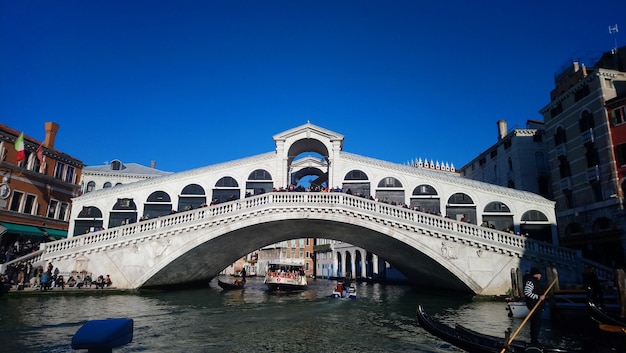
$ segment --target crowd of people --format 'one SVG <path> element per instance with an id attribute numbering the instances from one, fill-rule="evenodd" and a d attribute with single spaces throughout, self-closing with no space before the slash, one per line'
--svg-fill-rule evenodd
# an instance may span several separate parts
<path id="1" fill-rule="evenodd" d="M 44 266 L 33 267 L 30 261 L 20 261 L 8 265 L 5 273 L 0 275 L 0 283 L 3 285 L 8 285 L 12 288 L 19 291 L 29 288 L 35 290 L 48 291 L 58 287 L 63 291 L 66 287 L 79 289 L 86 288 L 104 289 L 106 287 L 111 287 L 113 283 L 109 275 L 100 275 L 94 280 L 91 275 L 85 271 L 79 272 L 74 271 L 64 276 L 57 267 L 55 268 L 52 263 L 48 264 L 44 270 Z"/>

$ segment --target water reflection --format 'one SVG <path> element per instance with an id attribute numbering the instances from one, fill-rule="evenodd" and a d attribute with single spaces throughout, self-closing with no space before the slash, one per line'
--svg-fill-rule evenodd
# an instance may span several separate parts
<path id="1" fill-rule="evenodd" d="M 438 352 L 461 352 L 423 331 L 417 323 L 415 313 L 418 303 L 423 304 L 427 311 L 445 322 L 453 324 L 457 322 L 482 332 L 501 336 L 507 327 L 518 327 L 520 322 L 508 317 L 502 302 L 473 302 L 467 299 L 417 293 L 411 286 L 390 286 L 362 283 L 357 285 L 358 300 L 343 300 L 329 298 L 335 282 L 322 280 L 312 281 L 307 290 L 290 294 L 268 293 L 260 278 L 251 278 L 243 291 L 223 291 L 217 286 L 205 289 L 174 292 L 143 292 L 131 295 L 12 297 L 3 299 L 0 305 L 0 342 L 8 342 L 7 352 L 69 352 L 72 336 L 85 321 L 96 319 L 124 317 L 134 318 L 134 338 L 131 344 L 115 350 L 115 352 L 250 352 Z M 528 330 L 522 330 L 519 337 L 528 338 Z"/>

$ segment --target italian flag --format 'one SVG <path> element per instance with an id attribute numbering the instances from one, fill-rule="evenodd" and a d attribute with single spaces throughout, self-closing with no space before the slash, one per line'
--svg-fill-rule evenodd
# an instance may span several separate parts
<path id="1" fill-rule="evenodd" d="M 24 142 L 24 135 L 22 132 L 19 137 L 17 139 L 15 143 L 15 148 L 17 152 L 17 163 L 19 163 L 25 159 Z"/>

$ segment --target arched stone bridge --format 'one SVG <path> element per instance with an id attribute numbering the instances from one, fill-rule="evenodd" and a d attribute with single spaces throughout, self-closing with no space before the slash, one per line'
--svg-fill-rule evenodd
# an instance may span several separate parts
<path id="1" fill-rule="evenodd" d="M 510 269 L 515 267 L 548 266 L 557 268 L 562 279 L 578 278 L 582 270 L 582 259 L 578 252 L 516 235 L 342 193 L 318 193 L 274 192 L 207 207 L 201 208 L 44 244 L 42 249 L 28 256 L 33 262 L 44 266 L 51 262 L 62 271 L 87 270 L 95 275 L 110 274 L 116 287 L 132 289 L 178 285 L 208 281 L 241 256 L 267 245 L 294 238 L 316 237 L 340 240 L 367 249 L 390 262 L 418 286 L 434 287 L 485 295 L 497 295 L 505 293 L 510 286 Z"/>

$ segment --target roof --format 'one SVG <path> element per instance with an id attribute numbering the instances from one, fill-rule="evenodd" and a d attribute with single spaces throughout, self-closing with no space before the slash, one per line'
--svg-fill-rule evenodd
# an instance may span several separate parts
<path id="1" fill-rule="evenodd" d="M 123 174 L 132 175 L 141 175 L 160 176 L 164 175 L 171 174 L 171 172 L 162 171 L 157 169 L 148 167 L 135 163 L 122 163 L 120 169 L 116 170 L 112 169 L 110 164 L 101 165 L 97 166 L 87 166 L 83 168 L 83 174 L 88 173 L 97 173 L 114 174 L 125 175 Z"/>

